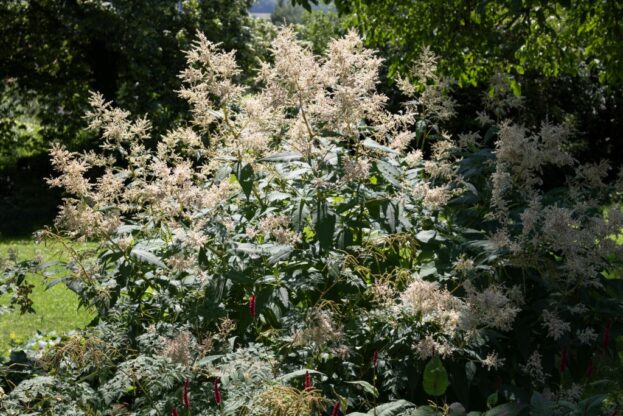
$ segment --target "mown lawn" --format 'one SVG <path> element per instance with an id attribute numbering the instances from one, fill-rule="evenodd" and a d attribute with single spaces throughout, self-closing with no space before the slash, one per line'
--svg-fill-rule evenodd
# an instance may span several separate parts
<path id="1" fill-rule="evenodd" d="M 43 276 L 28 276 L 35 286 L 32 297 L 36 314 L 20 314 L 19 311 L 4 314 L 0 314 L 0 354 L 5 354 L 11 345 L 21 344 L 40 331 L 44 333 L 54 331 L 59 334 L 84 327 L 95 316 L 92 312 L 83 308 L 78 309 L 78 297 L 63 284 L 56 285 L 47 291 Z M 57 243 L 37 244 L 31 240 L 0 241 L 0 257 L 7 257 L 10 250 L 16 250 L 18 259 L 28 259 L 39 255 L 46 261 L 66 259 L 67 255 L 63 253 L 62 246 Z M 0 305 L 7 305 L 10 301 L 10 295 L 0 296 Z"/>

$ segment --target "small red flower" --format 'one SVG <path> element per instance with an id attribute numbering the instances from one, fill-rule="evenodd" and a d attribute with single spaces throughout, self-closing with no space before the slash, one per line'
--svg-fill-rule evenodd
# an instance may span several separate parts
<path id="1" fill-rule="evenodd" d="M 313 388 L 313 384 L 311 376 L 309 372 L 310 371 L 306 371 L 304 381 L 304 390 L 309 390 Z"/>
<path id="2" fill-rule="evenodd" d="M 171 409 L 170 416 L 179 416 L 179 414 L 176 407 L 175 406 Z"/>
<path id="3" fill-rule="evenodd" d="M 378 366 L 378 351 L 375 350 L 373 354 L 372 363 L 374 369 L 375 367 L 375 370 Z"/>
<path id="4" fill-rule="evenodd" d="M 562 373 L 566 370 L 568 366 L 568 362 L 569 358 L 568 355 L 568 351 L 565 349 L 564 348 L 561 352 L 560 365 L 559 364 L 560 372 Z"/>
<path id="5" fill-rule="evenodd" d="M 586 367 L 585 374 L 587 378 L 591 378 L 593 374 L 594 369 L 592 360 L 589 360 Z"/>
<path id="6" fill-rule="evenodd" d="M 604 330 L 603 343 L 603 347 L 606 352 L 608 350 L 611 338 L 610 332 L 611 330 L 611 322 L 612 321 L 608 320 L 605 326 Z"/>
<path id="7" fill-rule="evenodd" d="M 184 383 L 182 395 L 182 402 L 185 409 L 185 410 L 189 410 L 190 409 L 189 390 L 189 381 L 187 378 Z"/>
<path id="8" fill-rule="evenodd" d="M 254 294 L 250 296 L 249 301 L 249 310 L 250 314 L 253 319 L 256 317 L 256 294 L 255 296 Z"/>
<path id="9" fill-rule="evenodd" d="M 217 405 L 220 405 L 222 402 L 222 398 L 220 388 L 220 378 L 217 377 L 214 381 L 213 386 L 214 394 L 214 398 Z"/>
<path id="10" fill-rule="evenodd" d="M 340 402 L 338 399 L 332 409 L 332 411 L 330 416 L 339 416 L 340 410 Z"/>

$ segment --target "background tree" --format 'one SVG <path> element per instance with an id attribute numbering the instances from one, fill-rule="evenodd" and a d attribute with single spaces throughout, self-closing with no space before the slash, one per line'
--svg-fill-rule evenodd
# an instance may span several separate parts
<path id="1" fill-rule="evenodd" d="M 544 0 L 451 1 L 439 0 L 409 1 L 335 0 L 339 13 L 354 13 L 359 31 L 365 34 L 368 43 L 383 49 L 391 60 L 392 71 L 405 70 L 418 56 L 422 46 L 429 46 L 440 58 L 440 69 L 456 78 L 462 84 L 474 84 L 501 69 L 509 73 L 520 75 L 532 69 L 547 76 L 556 76 L 563 73 L 575 75 L 587 70 L 595 70 L 603 83 L 620 83 L 623 79 L 621 67 L 623 55 L 623 5 L 619 2 L 589 2 L 577 0 L 548 1 Z M 292 0 L 308 9 L 318 0 Z"/>
<path id="2" fill-rule="evenodd" d="M 88 0 L 9 0 L 0 2 L 0 106 L 3 110 L 0 119 L 0 207 L 0 234 L 11 234 L 28 232 L 50 221 L 58 201 L 50 195 L 42 179 L 50 174 L 46 156 L 40 157 L 52 141 L 59 141 L 74 148 L 88 146 L 91 138 L 85 131 L 83 118 L 89 90 L 99 91 L 108 99 L 138 114 L 149 113 L 157 133 L 180 116 L 186 105 L 174 94 L 178 84 L 178 74 L 184 66 L 184 54 L 197 30 L 203 31 L 210 40 L 221 43 L 226 50 L 235 49 L 243 70 L 247 70 L 257 62 L 255 57 L 263 55 L 262 29 L 255 30 L 265 23 L 255 21 L 246 12 L 253 0 L 183 0 Z"/>
<path id="3" fill-rule="evenodd" d="M 271 20 L 274 24 L 279 25 L 301 23 L 305 9 L 301 6 L 292 4 L 290 1 L 282 0 L 278 0 L 273 9 L 271 15 Z"/>

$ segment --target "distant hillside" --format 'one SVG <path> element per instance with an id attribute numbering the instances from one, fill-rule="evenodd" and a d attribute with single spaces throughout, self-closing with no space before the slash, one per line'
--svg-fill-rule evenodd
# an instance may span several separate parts
<path id="1" fill-rule="evenodd" d="M 257 0 L 249 10 L 250 13 L 272 13 L 273 10 L 278 0 Z"/>
<path id="2" fill-rule="evenodd" d="M 254 14 L 262 14 L 266 13 L 271 14 L 278 2 L 278 0 L 256 0 L 249 10 L 250 13 Z M 327 11 L 331 7 L 324 4 L 319 5 L 321 6 L 312 6 L 313 9 L 321 9 Z M 326 3 L 332 3 L 327 1 Z"/>

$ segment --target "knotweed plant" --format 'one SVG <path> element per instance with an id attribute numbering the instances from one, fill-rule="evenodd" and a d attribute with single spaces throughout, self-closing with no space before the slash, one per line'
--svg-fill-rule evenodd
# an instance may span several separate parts
<path id="1" fill-rule="evenodd" d="M 434 57 L 426 51 L 410 77 L 397 84 L 411 98 L 397 114 L 386 110 L 387 97 L 377 91 L 382 61 L 352 32 L 330 44 L 325 57 L 317 57 L 286 28 L 273 40 L 271 61 L 263 63 L 252 86 L 241 85 L 234 52 L 226 52 L 199 34 L 182 73 L 179 93 L 188 103 L 192 119 L 153 141 L 147 117 L 134 117 L 93 93 L 87 121 L 102 137 L 99 151 L 76 154 L 58 145 L 52 149 L 52 161 L 59 174 L 48 181 L 67 193 L 56 224 L 60 234 L 98 242 L 97 258 L 71 263 L 66 283 L 98 311 L 98 325 L 52 349 L 42 363 L 56 363 L 58 401 L 21 400 L 33 386 L 32 380 L 8 392 L 5 411 L 15 415 L 23 408 L 91 414 L 122 408 L 134 414 L 316 414 L 365 409 L 387 400 L 397 410 L 438 397 L 438 402 L 461 401 L 455 408 L 484 408 L 488 398 L 498 391 L 500 400 L 526 404 L 534 391 L 553 399 L 582 400 L 582 389 L 617 352 L 613 340 L 621 328 L 621 289 L 614 271 L 623 253 L 616 240 L 623 218 L 617 202 L 622 188 L 607 183 L 608 164 L 580 165 L 567 150 L 570 129 L 545 123 L 536 132 L 509 121 L 492 124 L 501 114 L 480 113 L 488 142 L 476 131 L 454 137 L 441 128 L 457 109 L 448 95 L 452 83 L 436 75 Z M 554 187 L 544 182 L 545 173 L 554 169 L 566 178 Z M 76 383 L 89 394 L 63 390 Z M 101 351 L 103 341 L 115 346 L 109 352 Z"/>

